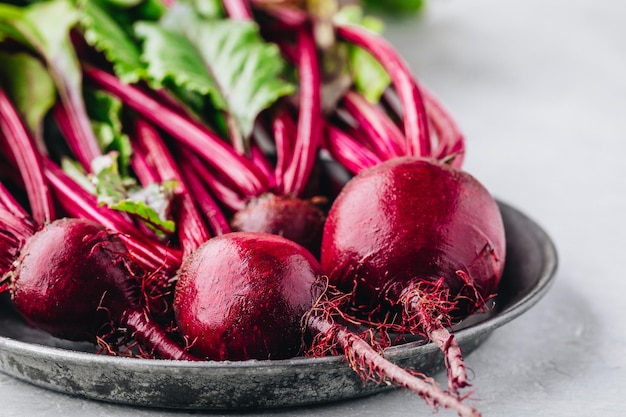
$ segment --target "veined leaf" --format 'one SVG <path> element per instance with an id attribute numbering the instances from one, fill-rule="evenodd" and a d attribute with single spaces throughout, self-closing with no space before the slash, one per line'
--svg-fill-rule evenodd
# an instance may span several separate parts
<path id="1" fill-rule="evenodd" d="M 136 34 L 144 40 L 143 59 L 154 85 L 174 85 L 209 97 L 213 107 L 224 112 L 232 117 L 243 136 L 248 137 L 252 131 L 254 122 L 258 114 L 281 97 L 292 94 L 296 87 L 282 78 L 285 64 L 277 47 L 264 41 L 260 36 L 258 27 L 252 22 L 229 20 L 208 20 L 201 17 L 188 6 L 181 4 L 171 13 L 177 13 L 176 18 L 165 19 L 161 25 L 141 23 L 136 26 Z"/>
<path id="2" fill-rule="evenodd" d="M 140 57 L 140 52 L 138 47 L 130 36 L 106 10 L 101 6 L 97 0 L 81 0 L 77 2 L 81 12 L 80 23 L 82 27 L 85 40 L 96 49 L 104 54 L 108 61 L 112 63 L 114 72 L 123 82 L 136 83 L 144 76 L 143 66 Z"/>
<path id="3" fill-rule="evenodd" d="M 0 27 L 7 30 L 4 36 L 9 36 L 38 55 L 44 63 L 57 88 L 58 95 L 65 109 L 75 134 L 84 146 L 85 152 L 84 158 L 91 158 L 92 145 L 95 140 L 86 112 L 82 95 L 82 77 L 81 68 L 70 37 L 70 31 L 78 24 L 79 12 L 70 0 L 53 0 L 35 3 L 19 8 L 0 4 Z"/>

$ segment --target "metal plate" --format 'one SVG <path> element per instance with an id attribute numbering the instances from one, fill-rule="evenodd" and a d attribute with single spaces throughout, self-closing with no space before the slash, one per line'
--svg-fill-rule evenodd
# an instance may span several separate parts
<path id="1" fill-rule="evenodd" d="M 281 407 L 319 403 L 362 396 L 388 389 L 387 385 L 364 384 L 340 357 L 312 358 L 297 358 L 289 360 L 229 362 L 186 362 L 134 359 L 95 355 L 91 345 L 70 343 L 56 339 L 36 330 L 28 328 L 10 308 L 5 298 L 0 314 L 0 371 L 39 386 L 87 398 L 143 406 L 185 409 L 235 409 Z M 551 240 L 537 224 L 517 210 L 505 204 L 500 204 L 507 234 L 507 251 L 506 266 L 495 308 L 489 315 L 473 317 L 461 323 L 454 332 L 466 356 L 480 345 L 496 328 L 505 324 L 531 308 L 546 292 L 552 282 L 557 265 L 557 253 Z M 430 374 L 440 371 L 443 363 L 441 355 L 434 345 L 412 342 L 390 348 L 386 353 L 387 358 L 399 364 Z"/>

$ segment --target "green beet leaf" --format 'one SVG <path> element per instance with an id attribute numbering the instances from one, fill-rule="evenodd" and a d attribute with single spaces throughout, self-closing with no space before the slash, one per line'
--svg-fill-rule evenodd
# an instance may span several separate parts
<path id="1" fill-rule="evenodd" d="M 56 89 L 53 81 L 40 60 L 33 56 L 23 52 L 12 54 L 0 52 L 0 84 L 11 97 L 30 130 L 40 141 L 42 137 L 42 124 L 44 118 L 56 101 Z"/>
<path id="2" fill-rule="evenodd" d="M 132 151 L 130 139 L 123 129 L 122 120 L 123 103 L 115 97 L 100 90 L 85 89 L 85 100 L 89 117 L 101 150 L 105 153 L 116 152 L 118 156 L 118 165 L 120 173 L 124 176 L 128 176 Z"/>
<path id="3" fill-rule="evenodd" d="M 95 191 L 99 204 L 104 205 L 112 209 L 127 213 L 139 219 L 157 233 L 173 233 L 175 229 L 175 222 L 169 218 L 171 205 L 174 195 L 174 191 L 178 185 L 176 181 L 167 181 L 161 184 L 154 183 L 144 187 L 138 186 L 132 178 L 120 175 L 117 162 L 117 155 L 115 151 L 93 160 L 91 180 L 95 185 Z"/>
<path id="4" fill-rule="evenodd" d="M 81 11 L 80 22 L 86 42 L 105 55 L 108 61 L 112 63 L 114 72 L 123 82 L 136 83 L 144 77 L 144 72 L 140 57 L 140 51 L 134 40 L 123 28 L 108 10 L 96 0 L 82 0 L 77 2 Z"/>
<path id="5" fill-rule="evenodd" d="M 209 98 L 211 107 L 227 114 L 229 128 L 238 130 L 244 138 L 251 134 L 256 117 L 264 109 L 270 106 L 281 97 L 292 94 L 296 88 L 282 77 L 286 67 L 277 46 L 266 42 L 261 38 L 257 25 L 251 22 L 222 19 L 208 19 L 201 16 L 187 4 L 179 3 L 160 24 L 140 23 L 136 25 L 136 33 L 143 41 L 143 58 L 154 86 L 172 86 Z"/>

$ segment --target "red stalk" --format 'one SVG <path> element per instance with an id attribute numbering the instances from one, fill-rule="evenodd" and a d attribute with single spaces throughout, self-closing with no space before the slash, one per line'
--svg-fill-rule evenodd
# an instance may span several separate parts
<path id="1" fill-rule="evenodd" d="M 250 196 L 256 196 L 267 189 L 267 180 L 259 169 L 247 158 L 238 154 L 227 144 L 213 132 L 193 121 L 189 120 L 157 101 L 134 86 L 124 84 L 115 77 L 105 72 L 92 67 L 85 68 L 85 73 L 88 79 L 111 94 L 115 95 L 124 102 L 124 104 L 136 111 L 177 140 L 194 151 L 222 175 L 230 180 L 240 193 Z"/>
<path id="2" fill-rule="evenodd" d="M 403 148 L 405 143 L 404 135 L 382 111 L 355 92 L 349 90 L 344 97 L 343 102 L 345 109 L 350 115 L 363 129 L 367 134 L 371 140 L 370 142 L 381 159 L 389 159 L 399 156 L 404 155 L 405 152 Z"/>
<path id="3" fill-rule="evenodd" d="M 0 207 L 17 216 L 24 219 L 31 217 L 28 214 L 9 192 L 0 181 Z"/>
<path id="4" fill-rule="evenodd" d="M 144 120 L 136 119 L 136 141 L 145 154 L 159 178 L 159 182 L 174 180 L 178 182 L 177 193 L 180 200 L 179 217 L 177 221 L 178 233 L 184 256 L 192 251 L 209 238 L 210 234 L 200 215 L 197 211 L 193 200 L 190 195 L 177 165 L 159 134 L 153 127 Z"/>
<path id="5" fill-rule="evenodd" d="M 432 153 L 425 107 L 419 87 L 412 77 L 407 65 L 390 45 L 382 38 L 359 27 L 347 25 L 337 26 L 337 33 L 339 37 L 364 49 L 374 56 L 388 73 L 397 91 L 403 107 L 404 130 L 407 141 L 408 154 L 415 156 L 428 156 Z"/>
<path id="6" fill-rule="evenodd" d="M 54 207 L 50 192 L 45 181 L 40 160 L 31 135 L 15 108 L 4 91 L 0 88 L 0 129 L 7 144 L 7 151 L 11 153 L 23 179 L 33 218 L 40 226 L 55 218 Z"/>
<path id="7" fill-rule="evenodd" d="M 317 151 L 320 141 L 321 127 L 321 77 L 315 41 L 306 24 L 298 27 L 297 37 L 296 60 L 298 72 L 300 94 L 298 123 L 295 143 L 293 147 L 291 162 L 284 170 L 283 183 L 283 193 L 288 194 L 299 195 L 305 190 L 314 165 Z M 247 19 L 253 19 L 252 14 L 246 2 L 241 0 L 225 0 L 224 4 L 232 18 L 231 10 L 238 18 Z M 272 7 L 272 12 L 281 9 Z"/>
<path id="8" fill-rule="evenodd" d="M 366 148 L 340 129 L 331 125 L 327 125 L 327 134 L 325 139 L 324 146 L 339 163 L 352 173 L 356 174 L 369 167 L 379 164 L 383 161 L 372 152 Z"/>
<path id="9" fill-rule="evenodd" d="M 201 179 L 206 186 L 210 189 L 219 201 L 231 210 L 237 211 L 245 207 L 247 201 L 247 197 L 238 193 L 232 189 L 232 187 L 225 183 L 212 172 L 209 167 L 204 164 L 194 153 L 187 149 L 181 147 L 181 156 L 187 163 L 182 169 L 189 170 L 189 175 L 194 175 Z"/>
<path id="10" fill-rule="evenodd" d="M 79 130 L 75 126 L 66 108 L 61 104 L 57 104 L 54 109 L 54 116 L 60 131 L 65 139 L 68 146 L 76 159 L 87 172 L 91 172 L 91 163 L 93 159 L 102 154 L 100 149 L 96 143 L 92 144 L 90 138 L 86 136 Z"/>
<path id="11" fill-rule="evenodd" d="M 223 0 L 223 5 L 228 15 L 231 19 L 246 20 L 252 20 L 252 13 L 246 1 L 238 0 Z"/>
<path id="12" fill-rule="evenodd" d="M 268 180 L 268 188 L 271 189 L 276 186 L 276 180 L 275 175 L 274 168 L 266 156 L 258 145 L 254 142 L 252 142 L 250 148 L 250 158 L 254 164 L 258 167 Z"/>
<path id="13" fill-rule="evenodd" d="M 296 136 L 297 127 L 289 113 L 285 109 L 276 115 L 272 121 L 272 129 L 276 150 L 277 162 L 276 160 L 274 175 L 276 179 L 276 185 L 277 193 L 281 194 L 285 193 L 285 186 L 283 180 L 291 155 L 293 155 L 293 141 L 290 139 Z"/>
<path id="14" fill-rule="evenodd" d="M 146 186 L 152 183 L 157 183 L 161 181 L 160 177 L 156 171 L 149 163 L 147 159 L 147 155 L 139 147 L 135 146 L 133 150 L 131 161 L 131 167 L 135 175 L 139 181 L 142 186 Z"/>
<path id="15" fill-rule="evenodd" d="M 428 116 L 436 132 L 439 141 L 439 145 L 435 152 L 436 158 L 441 160 L 454 156 L 454 160 L 450 163 L 457 168 L 461 166 L 463 161 L 465 147 L 464 144 L 464 137 L 458 125 L 434 94 L 422 85 L 420 87 Z"/>
<path id="16" fill-rule="evenodd" d="M 320 138 L 320 128 L 322 123 L 321 112 L 321 78 L 316 46 L 313 37 L 305 27 L 298 32 L 298 48 L 299 52 L 298 63 L 300 98 L 296 141 L 294 145 L 292 164 L 287 167 L 284 180 L 285 192 L 300 195 L 305 189 L 314 165 Z"/>
<path id="17" fill-rule="evenodd" d="M 214 236 L 222 235 L 231 231 L 230 226 L 220 207 L 208 190 L 207 187 L 193 169 L 186 169 L 184 168 L 180 171 L 188 186 L 190 194 L 194 196 L 195 201 L 212 231 Z"/>

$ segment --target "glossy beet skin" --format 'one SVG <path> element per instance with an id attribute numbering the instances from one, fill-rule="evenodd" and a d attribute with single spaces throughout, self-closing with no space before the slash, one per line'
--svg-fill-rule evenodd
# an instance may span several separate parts
<path id="1" fill-rule="evenodd" d="M 290 196 L 280 196 L 270 193 L 266 193 L 248 202 L 246 206 L 235 214 L 231 222 L 233 231 L 254 232 L 263 232 L 282 236 L 299 244 L 315 255 L 319 255 L 325 217 L 323 212 L 314 200 L 306 200 Z"/>
<path id="2" fill-rule="evenodd" d="M 163 329 L 151 322 L 140 305 L 140 272 L 132 262 L 126 247 L 118 237 L 100 224 L 84 219 L 65 218 L 52 222 L 26 240 L 11 276 L 10 292 L 13 304 L 30 325 L 46 331 L 57 337 L 71 340 L 96 342 L 96 336 L 124 327 L 135 333 L 134 337 L 146 352 L 152 352 L 158 357 L 173 359 L 196 360 L 167 336 Z"/>
<path id="3" fill-rule="evenodd" d="M 349 181 L 334 203 L 329 213 L 324 232 L 321 257 L 322 267 L 334 284 L 347 291 L 355 289 L 359 301 L 374 306 L 387 300 L 399 300 L 403 291 L 419 280 L 436 281 L 443 277 L 443 283 L 452 296 L 458 294 L 466 283 L 457 272 L 463 271 L 484 299 L 495 293 L 503 270 L 505 255 L 505 240 L 503 223 L 496 203 L 489 193 L 477 180 L 467 173 L 436 162 L 408 157 L 388 161 L 366 171 Z M 472 308 L 467 303 L 460 303 L 458 307 Z M 472 311 L 456 311 L 460 315 L 466 315 Z"/>
<path id="4" fill-rule="evenodd" d="M 17 308 L 31 324 L 58 337 L 73 340 L 86 340 L 93 337 L 102 325 L 109 321 L 106 309 L 114 316 L 119 317 L 127 307 L 126 299 L 138 299 L 137 285 L 130 285 L 128 277 L 130 272 L 125 265 L 123 255 L 128 252 L 122 242 L 108 233 L 104 228 L 92 222 L 64 219 L 53 222 L 27 240 L 22 250 L 14 276 L 13 302 Z"/>
<path id="5" fill-rule="evenodd" d="M 176 319 L 181 332 L 192 344 L 192 352 L 201 357 L 216 360 L 276 359 L 292 357 L 300 352 L 303 338 L 302 317 L 311 308 L 319 293 L 316 283 L 321 273 L 318 261 L 305 249 L 291 241 L 279 236 L 264 233 L 232 232 L 209 240 L 186 258 L 179 271 L 174 304 Z"/>

